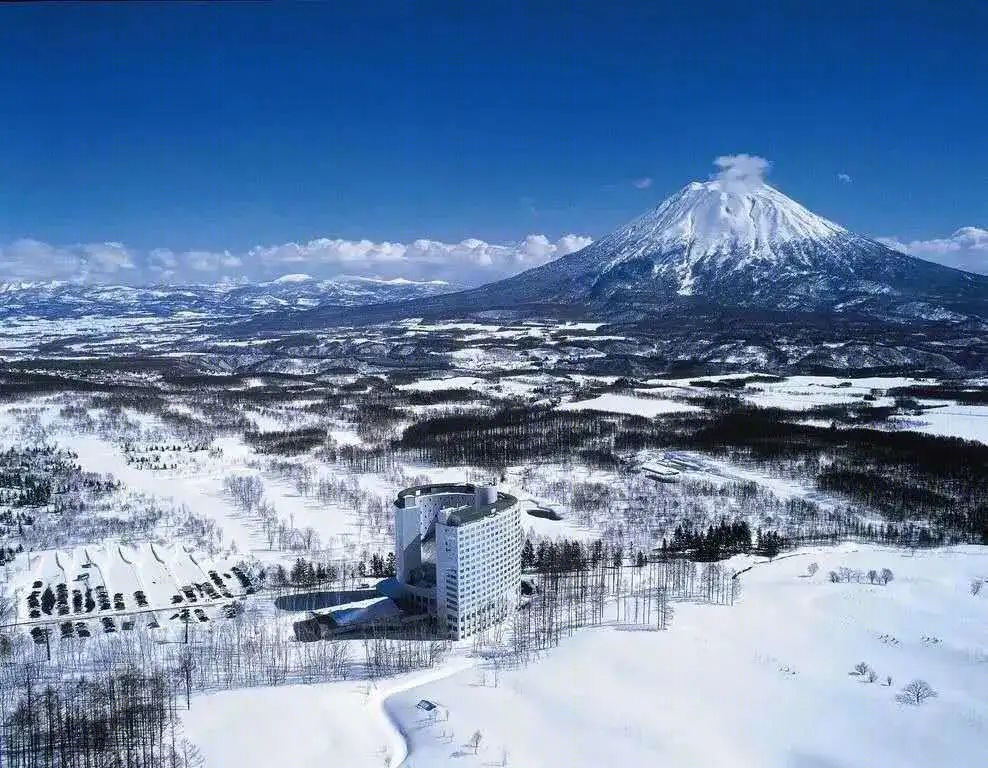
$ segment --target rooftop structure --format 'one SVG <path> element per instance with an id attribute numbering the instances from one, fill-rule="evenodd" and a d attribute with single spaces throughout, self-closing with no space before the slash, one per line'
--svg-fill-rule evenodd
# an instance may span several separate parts
<path id="1" fill-rule="evenodd" d="M 416 507 L 420 506 L 420 498 L 425 505 L 438 503 L 445 508 L 453 509 L 459 501 L 463 511 L 469 508 L 471 512 L 468 522 L 479 516 L 495 514 L 517 504 L 517 499 L 512 495 L 497 491 L 496 486 L 479 486 L 468 483 L 459 484 L 449 483 L 410 487 L 400 491 L 395 502 L 396 508 Z M 454 522 L 450 524 L 463 524 L 460 522 Z"/>

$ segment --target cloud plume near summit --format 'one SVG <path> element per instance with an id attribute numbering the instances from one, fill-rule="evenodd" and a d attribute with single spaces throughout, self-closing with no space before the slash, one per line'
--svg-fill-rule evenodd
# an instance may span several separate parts
<path id="1" fill-rule="evenodd" d="M 318 279 L 345 275 L 423 281 L 439 280 L 466 287 L 504 278 L 580 249 L 593 242 L 590 237 L 571 234 L 552 240 L 543 234 L 532 234 L 517 243 L 495 244 L 471 237 L 453 244 L 423 238 L 407 243 L 320 238 L 306 242 L 256 246 L 244 252 L 197 250 L 180 251 L 162 247 L 144 251 L 113 242 L 57 246 L 31 239 L 22 239 L 0 247 L 0 272 L 3 282 L 41 282 L 54 280 L 87 283 L 117 283 L 133 285 L 170 284 L 197 284 L 227 282 L 258 282 L 274 279 L 288 273 L 304 273 Z"/>
<path id="2" fill-rule="evenodd" d="M 720 170 L 712 177 L 720 182 L 725 190 L 740 193 L 759 188 L 765 183 L 764 178 L 771 169 L 772 163 L 763 157 L 741 153 L 742 154 L 720 156 L 714 159 L 714 163 Z"/>

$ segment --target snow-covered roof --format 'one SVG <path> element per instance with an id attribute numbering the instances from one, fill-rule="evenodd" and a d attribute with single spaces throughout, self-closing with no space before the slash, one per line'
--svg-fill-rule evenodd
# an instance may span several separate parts
<path id="1" fill-rule="evenodd" d="M 340 627 L 349 626 L 355 626 L 367 623 L 397 618 L 401 616 L 401 611 L 395 603 L 388 597 L 376 597 L 343 605 L 330 609 L 324 614 L 330 617 L 333 623 Z"/>

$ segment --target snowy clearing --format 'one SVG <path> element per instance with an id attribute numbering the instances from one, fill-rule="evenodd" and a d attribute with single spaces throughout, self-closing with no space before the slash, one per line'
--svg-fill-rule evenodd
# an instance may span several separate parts
<path id="1" fill-rule="evenodd" d="M 561 404 L 558 409 L 564 411 L 572 411 L 589 410 L 645 416 L 650 418 L 658 415 L 671 413 L 697 411 L 701 410 L 698 406 L 667 400 L 634 397 L 629 395 L 607 393 L 591 399 Z"/>
<path id="2" fill-rule="evenodd" d="M 924 411 L 920 417 L 894 417 L 893 422 L 901 428 L 935 435 L 959 437 L 963 439 L 977 441 L 988 444 L 988 406 L 980 405 L 965 405 L 953 403 Z"/>

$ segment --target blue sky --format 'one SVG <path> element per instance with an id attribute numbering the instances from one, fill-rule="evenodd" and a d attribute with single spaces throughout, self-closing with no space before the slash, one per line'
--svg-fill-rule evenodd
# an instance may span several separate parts
<path id="1" fill-rule="evenodd" d="M 10 246 L 26 240 L 51 247 L 68 269 L 85 244 L 117 244 L 143 266 L 154 249 L 177 262 L 173 279 L 191 279 L 193 253 L 232 275 L 250 249 L 326 238 L 353 241 L 520 244 L 531 234 L 545 237 L 542 258 L 564 252 L 563 235 L 601 236 L 694 179 L 706 179 L 716 156 L 749 152 L 772 160 L 771 183 L 816 212 L 864 234 L 889 237 L 915 250 L 950 251 L 956 229 L 988 229 L 988 48 L 985 4 L 971 1 L 948 4 L 817 3 L 738 4 L 733 12 L 721 2 L 663 9 L 661 3 L 629 4 L 618 14 L 608 5 L 542 6 L 399 3 L 369 11 L 363 4 L 178 6 L 27 6 L 2 9 L 0 33 L 0 241 L 9 271 L 26 262 Z M 90 271 L 115 263 L 113 253 L 91 257 Z"/>

